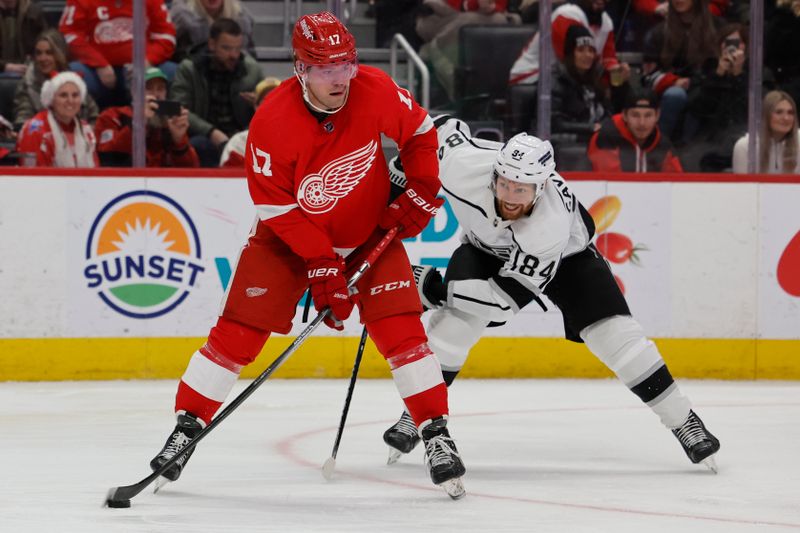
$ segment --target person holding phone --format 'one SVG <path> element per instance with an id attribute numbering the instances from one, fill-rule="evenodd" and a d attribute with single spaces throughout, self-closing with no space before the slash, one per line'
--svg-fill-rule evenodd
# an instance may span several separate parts
<path id="1" fill-rule="evenodd" d="M 167 76 L 157 67 L 149 67 L 145 73 L 145 116 L 147 121 L 146 134 L 146 167 L 199 167 L 199 159 L 195 150 L 190 144 L 188 135 L 189 121 L 189 111 L 176 101 L 167 100 Z M 129 106 L 107 108 L 99 116 L 95 128 L 101 162 L 106 166 L 127 166 L 131 165 L 132 141 L 132 125 L 133 109 Z"/>
<path id="2" fill-rule="evenodd" d="M 702 70 L 695 74 L 691 80 L 687 103 L 688 117 L 696 126 L 696 132 L 686 140 L 687 144 L 682 148 L 681 159 L 687 171 L 724 172 L 731 168 L 734 143 L 747 131 L 749 84 L 747 62 L 748 28 L 740 24 L 729 24 L 718 30 L 717 49 L 717 58 L 707 60 Z M 762 75 L 764 92 L 773 89 L 774 78 L 770 70 L 765 68 Z"/>

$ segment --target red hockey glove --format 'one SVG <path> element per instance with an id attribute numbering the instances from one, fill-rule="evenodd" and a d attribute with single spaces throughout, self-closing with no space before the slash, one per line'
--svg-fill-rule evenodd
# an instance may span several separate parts
<path id="1" fill-rule="evenodd" d="M 379 223 L 380 227 L 387 230 L 399 225 L 400 229 L 396 237 L 402 239 L 418 235 L 427 225 L 431 218 L 435 216 L 444 201 L 443 199 L 429 196 L 425 191 L 421 193 L 414 189 L 409 188 L 389 205 L 382 214 Z"/>
<path id="2" fill-rule="evenodd" d="M 349 294 L 346 280 L 344 276 L 345 264 L 341 256 L 336 255 L 335 259 L 327 258 L 320 258 L 310 259 L 306 261 L 308 279 L 311 295 L 316 309 L 319 313 L 326 308 L 330 308 L 331 312 L 324 320 L 325 324 L 334 329 L 343 330 L 341 322 L 349 317 L 355 304 L 354 300 Z"/>

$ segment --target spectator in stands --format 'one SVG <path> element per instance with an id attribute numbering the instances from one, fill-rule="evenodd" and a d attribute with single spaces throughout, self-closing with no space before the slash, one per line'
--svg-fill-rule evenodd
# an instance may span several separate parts
<path id="1" fill-rule="evenodd" d="M 255 57 L 255 45 L 253 37 L 254 19 L 250 11 L 237 0 L 174 0 L 170 9 L 170 16 L 175 27 L 177 43 L 173 57 L 174 61 L 179 62 L 189 57 L 194 49 L 207 42 L 209 34 L 210 25 L 215 21 L 221 18 L 226 18 L 234 20 L 238 23 L 242 30 L 243 41 L 242 46 L 249 54 Z"/>
<path id="2" fill-rule="evenodd" d="M 25 61 L 33 53 L 34 38 L 48 26 L 42 10 L 33 0 L 0 0 L 0 75 L 22 76 L 26 68 Z"/>
<path id="3" fill-rule="evenodd" d="M 681 134 L 691 79 L 707 60 L 718 57 L 717 51 L 715 22 L 708 8 L 708 0 L 669 0 L 669 7 L 665 21 L 653 28 L 645 38 L 644 55 L 644 71 L 643 84 L 655 90 L 661 99 L 661 110 L 659 126 L 662 133 L 675 141 Z M 691 135 L 691 131 L 686 131 L 686 136 Z"/>
<path id="4" fill-rule="evenodd" d="M 35 115 L 25 123 L 20 133 L 17 144 L 17 152 L 35 154 L 36 166 L 68 168 L 98 166 L 95 137 L 91 127 L 84 121 L 78 118 L 82 103 L 87 93 L 87 88 L 80 76 L 70 71 L 65 71 L 44 82 L 40 97 L 45 109 Z"/>
<path id="5" fill-rule="evenodd" d="M 767 22 L 764 34 L 764 64 L 771 69 L 775 77 L 778 87 L 791 95 L 795 102 L 800 101 L 800 0 L 777 0 L 775 11 Z"/>
<path id="6" fill-rule="evenodd" d="M 244 130 L 233 135 L 230 140 L 226 143 L 220 159 L 220 167 L 241 168 L 245 165 L 246 149 L 246 143 L 249 130 Z M 267 77 L 257 84 L 254 93 L 254 109 L 257 109 L 263 100 L 271 91 L 279 86 L 282 81 L 277 78 L 271 77 Z"/>
<path id="7" fill-rule="evenodd" d="M 582 25 L 574 24 L 568 29 L 564 45 L 564 63 L 557 63 L 554 69 L 551 97 L 552 101 L 551 130 L 553 134 L 568 134 L 571 141 L 578 141 L 585 144 L 593 133 L 599 129 L 601 123 L 609 114 L 610 105 L 605 95 L 606 90 L 601 81 L 602 68 L 599 64 L 594 38 L 588 29 Z"/>
<path id="8" fill-rule="evenodd" d="M 40 97 L 41 89 L 45 80 L 50 78 L 59 72 L 68 70 L 69 56 L 68 48 L 63 36 L 53 27 L 42 32 L 36 39 L 33 52 L 33 62 L 27 66 L 25 73 L 17 86 L 14 98 L 14 126 L 18 131 L 26 121 L 43 109 Z M 79 117 L 93 125 L 98 116 L 99 110 L 93 98 L 87 94 L 80 112 Z"/>
<path id="9" fill-rule="evenodd" d="M 249 127 L 249 122 L 254 113 L 252 92 L 263 76 L 256 60 L 241 50 L 243 38 L 240 26 L 234 20 L 222 18 L 211 24 L 208 44 L 189 59 L 181 61 L 171 91 L 172 98 L 190 110 L 190 119 L 189 135 L 204 167 L 218 167 L 221 150 L 232 135 Z"/>
<path id="10" fill-rule="evenodd" d="M 133 0 L 68 0 L 58 29 L 65 36 L 73 61 L 69 67 L 80 74 L 86 82 L 89 92 L 101 108 L 113 105 L 127 105 L 129 101 L 128 79 L 132 60 L 133 28 Z M 146 66 L 159 66 L 171 77 L 176 65 L 168 63 L 175 47 L 175 30 L 169 19 L 164 0 L 145 0 L 147 24 Z"/>
<path id="11" fill-rule="evenodd" d="M 189 126 L 189 111 L 182 106 L 174 116 L 159 108 L 159 102 L 166 100 L 168 92 L 168 82 L 165 74 L 158 67 L 149 67 L 145 74 L 146 161 L 146 167 L 199 167 L 199 157 L 191 145 L 187 133 Z M 104 164 L 111 163 L 115 166 L 130 166 L 132 150 L 132 131 L 133 111 L 130 106 L 106 108 L 98 118 L 95 130 L 98 141 L 98 151 Z"/>
<path id="12" fill-rule="evenodd" d="M 552 42 L 554 54 L 559 61 L 564 62 L 564 45 L 568 29 L 573 25 L 579 24 L 588 29 L 595 41 L 595 49 L 600 53 L 600 62 L 605 71 L 613 74 L 612 83 L 619 86 L 630 78 L 630 66 L 626 63 L 620 63 L 616 53 L 613 23 L 609 15 L 605 12 L 606 0 L 575 0 L 574 3 L 565 4 L 552 12 Z M 539 36 L 538 31 L 522 50 L 521 54 L 512 67 L 508 84 L 530 84 L 538 82 L 539 68 Z"/>
<path id="13" fill-rule="evenodd" d="M 771 91 L 764 97 L 762 109 L 762 117 L 759 135 L 759 156 L 756 168 L 757 172 L 767 174 L 800 174 L 800 133 L 798 129 L 797 111 L 795 102 L 789 94 L 783 91 Z M 733 154 L 733 172 L 738 173 L 748 173 L 748 157 L 749 135 L 746 134 L 735 143 Z"/>
<path id="14" fill-rule="evenodd" d="M 462 26 L 476 24 L 491 24 L 500 25 L 521 23 L 518 14 L 512 14 L 507 11 L 508 0 L 423 0 L 423 5 L 429 13 L 417 15 L 416 32 L 426 44 L 421 47 L 420 56 L 431 62 L 435 74 L 451 100 L 454 99 L 454 73 L 458 55 L 458 40 L 459 30 Z"/>
<path id="15" fill-rule="evenodd" d="M 697 130 L 681 153 L 686 168 L 691 171 L 723 172 L 731 169 L 733 148 L 737 139 L 747 131 L 748 95 L 747 44 L 748 29 L 738 24 L 729 24 L 718 31 L 718 57 L 707 61 L 702 70 L 692 77 L 688 97 L 688 112 L 697 125 Z M 773 78 L 769 69 L 763 71 L 764 86 L 773 88 Z"/>
<path id="16" fill-rule="evenodd" d="M 670 141 L 660 134 L 658 124 L 659 112 L 657 95 L 651 90 L 646 89 L 630 93 L 622 112 L 604 121 L 601 128 L 591 138 L 588 149 L 588 155 L 594 171 L 611 172 L 683 172 L 679 158 L 674 154 Z"/>
<path id="17" fill-rule="evenodd" d="M 423 10 L 430 11 L 430 9 L 422 6 L 421 0 L 371 0 L 366 16 L 371 8 L 374 13 L 375 19 L 375 34 L 377 46 L 388 48 L 394 35 L 400 32 L 414 49 L 418 51 L 423 42 L 415 30 L 417 14 Z"/>

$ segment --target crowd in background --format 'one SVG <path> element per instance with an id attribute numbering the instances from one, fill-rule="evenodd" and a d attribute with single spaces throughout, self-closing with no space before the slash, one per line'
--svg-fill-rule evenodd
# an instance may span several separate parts
<path id="1" fill-rule="evenodd" d="M 582 154 L 562 164 L 562 170 L 683 171 L 745 172 L 747 165 L 749 4 L 744 0 L 555 0 L 550 25 L 555 60 L 551 68 L 551 132 L 555 150 Z M 33 0 L 0 0 L 0 77 L 17 79 L 12 116 L 0 118 L 0 162 L 69 167 L 130 166 L 133 112 L 131 108 L 132 0 L 67 0 L 57 28 L 49 26 L 42 10 Z M 265 77 L 255 57 L 254 17 L 236 0 L 146 0 L 147 39 L 145 84 L 146 156 L 147 166 L 242 166 L 247 127 L 258 103 L 280 80 Z M 538 24 L 538 0 L 369 0 L 378 46 L 386 46 L 394 32 L 404 33 L 432 69 L 441 108 L 458 98 L 453 86 L 461 27 L 472 24 L 495 25 Z M 799 172 L 796 103 L 800 92 L 800 0 L 765 0 L 763 103 L 757 169 L 764 173 Z M 540 70 L 538 32 L 521 48 L 508 76 L 508 86 L 529 84 L 537 90 Z M 529 110 L 517 123 L 535 133 L 536 116 Z M 634 66 L 620 59 L 622 52 L 641 58 Z"/>
<path id="2" fill-rule="evenodd" d="M 43 12 L 32 0 L 0 0 L 0 76 L 17 80 L 12 116 L 0 121 L 0 139 L 15 140 L 15 153 L 6 148 L 0 152 L 0 158 L 15 156 L 19 165 L 67 167 L 131 166 L 133 113 L 131 95 L 133 40 L 133 4 L 131 0 L 67 0 L 57 28 L 48 26 Z M 242 139 L 227 148 L 229 141 L 247 129 L 259 101 L 278 84 L 274 78 L 266 79 L 254 56 L 253 17 L 237 0 L 173 0 L 168 7 L 163 0 L 146 0 L 146 60 L 145 83 L 146 165 L 156 167 L 215 167 L 237 161 L 243 166 Z"/>

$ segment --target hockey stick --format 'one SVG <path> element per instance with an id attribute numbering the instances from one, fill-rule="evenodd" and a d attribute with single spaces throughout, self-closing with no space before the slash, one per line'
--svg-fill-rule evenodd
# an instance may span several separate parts
<path id="1" fill-rule="evenodd" d="M 179 452 L 151 474 L 137 483 L 127 486 L 113 487 L 108 491 L 105 503 L 108 507 L 119 508 L 130 507 L 130 499 L 137 495 L 173 465 L 187 452 L 191 450 L 237 408 L 277 370 L 288 357 L 294 353 L 297 349 L 330 313 L 330 309 L 326 308 L 317 315 L 312 321 L 298 336 L 285 351 L 278 356 L 266 369 L 227 406 L 190 442 Z M 361 264 L 358 269 L 351 277 L 348 282 L 348 287 L 354 286 L 384 251 L 397 234 L 398 227 L 389 230 Z"/>
<path id="2" fill-rule="evenodd" d="M 322 470 L 323 477 L 327 480 L 331 479 L 335 467 L 337 454 L 343 432 L 347 417 L 361 361 L 367 338 L 367 329 L 364 325 L 362 332 L 355 360 L 345 401 L 331 456 L 327 459 L 323 465 Z"/>

